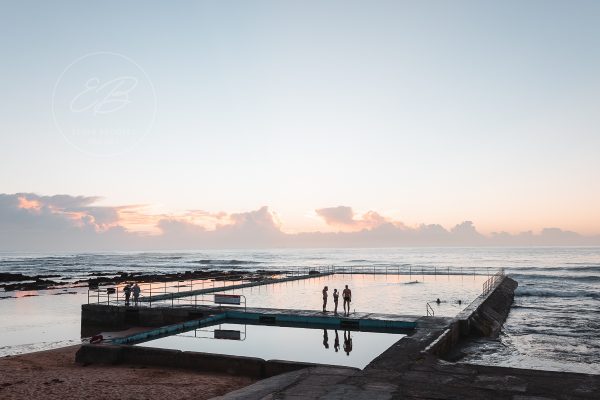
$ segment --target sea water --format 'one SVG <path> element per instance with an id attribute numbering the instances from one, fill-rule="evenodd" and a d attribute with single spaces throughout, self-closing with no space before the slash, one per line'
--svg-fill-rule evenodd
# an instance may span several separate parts
<path id="1" fill-rule="evenodd" d="M 519 282 L 514 304 L 499 339 L 480 340 L 465 349 L 465 362 L 518 367 L 593 373 L 600 373 L 600 247 L 540 247 L 536 248 L 404 248 L 382 249 L 294 249 L 260 250 L 104 253 L 72 254 L 0 254 L 0 271 L 29 274 L 58 274 L 63 281 L 71 282 L 99 274 L 123 272 L 170 272 L 209 268 L 217 270 L 283 270 L 295 267 L 308 268 L 330 265 L 341 267 L 385 267 L 403 271 L 462 270 L 465 275 L 474 273 L 485 277 L 500 267 Z M 57 291 L 21 292 L 0 292 L 0 355 L 13 354 L 68 344 L 79 340 L 80 303 L 86 302 L 86 288 L 62 289 L 63 295 L 56 295 Z"/>

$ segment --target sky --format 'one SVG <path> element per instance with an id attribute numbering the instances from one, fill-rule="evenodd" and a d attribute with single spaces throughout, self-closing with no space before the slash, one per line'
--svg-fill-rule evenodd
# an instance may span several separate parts
<path id="1" fill-rule="evenodd" d="M 5 78 L 0 81 L 0 235 L 6 238 L 4 248 L 26 248 L 33 239 L 26 233 L 50 231 L 58 224 L 73 232 L 90 229 L 90 239 L 80 246 L 113 246 L 108 237 L 118 231 L 132 247 L 172 247 L 179 241 L 189 246 L 249 246 L 256 227 L 272 233 L 254 245 L 314 245 L 312 234 L 338 245 L 479 244 L 481 239 L 449 239 L 456 227 L 481 234 L 487 244 L 544 244 L 562 242 L 600 245 L 600 156 L 600 73 L 600 3 L 593 1 L 302 1 L 140 1 L 91 3 L 55 1 L 3 1 L 0 17 L 0 70 Z M 438 227 L 444 239 L 420 234 L 425 227 Z M 70 233 L 65 233 L 55 248 L 68 246 Z M 245 234 L 230 233 L 243 225 Z"/>

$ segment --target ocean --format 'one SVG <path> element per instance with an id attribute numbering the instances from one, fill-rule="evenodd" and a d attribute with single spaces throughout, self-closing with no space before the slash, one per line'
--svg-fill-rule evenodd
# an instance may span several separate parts
<path id="1" fill-rule="evenodd" d="M 71 282 L 94 276 L 122 272 L 175 272 L 206 268 L 218 270 L 280 270 L 321 266 L 352 267 L 384 267 L 404 273 L 408 271 L 426 273 L 447 270 L 457 273 L 487 275 L 501 268 L 519 282 L 513 306 L 499 338 L 477 340 L 463 349 L 465 356 L 461 361 L 480 364 L 600 374 L 600 247 L 539 247 L 534 248 L 424 248 L 225 250 L 164 252 L 127 252 L 71 254 L 66 253 L 46 254 L 0 253 L 0 271 L 33 275 L 57 275 L 49 279 Z M 0 292 L 0 356 L 58 347 L 79 342 L 79 321 L 80 305 L 87 301 L 87 288 L 73 288 L 34 292 Z"/>

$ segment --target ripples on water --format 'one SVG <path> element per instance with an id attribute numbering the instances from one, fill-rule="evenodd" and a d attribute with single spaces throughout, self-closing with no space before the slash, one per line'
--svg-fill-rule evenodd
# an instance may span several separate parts
<path id="1" fill-rule="evenodd" d="M 496 365 L 600 373 L 600 256 L 600 248 L 399 248 L 395 249 L 314 249 L 169 252 L 65 254 L 18 254 L 0 253 L 0 272 L 19 272 L 25 274 L 58 274 L 67 281 L 103 274 L 122 272 L 171 272 L 201 269 L 248 270 L 265 269 L 278 270 L 299 267 L 303 268 L 327 265 L 344 266 L 379 266 L 397 270 L 429 273 L 449 268 L 456 272 L 485 274 L 503 266 L 519 283 L 514 305 L 500 337 L 496 340 L 482 340 L 466 349 L 467 356 L 463 361 Z M 0 308 L 14 307 L 28 299 L 0 299 Z M 76 305 L 71 312 L 79 313 L 78 301 Z M 0 338 L 7 332 L 0 330 Z M 62 337 L 68 341 L 73 337 Z"/>

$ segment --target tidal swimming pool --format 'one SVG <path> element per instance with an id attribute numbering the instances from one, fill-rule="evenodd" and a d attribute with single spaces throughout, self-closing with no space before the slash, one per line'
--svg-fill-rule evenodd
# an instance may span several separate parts
<path id="1" fill-rule="evenodd" d="M 436 316 L 455 316 L 482 292 L 482 283 L 488 278 L 483 275 L 447 275 L 347 274 L 336 274 L 258 286 L 241 289 L 227 290 L 219 292 L 225 294 L 240 294 L 245 296 L 248 307 L 308 310 L 322 310 L 322 290 L 325 285 L 329 288 L 327 311 L 332 312 L 334 307 L 332 295 L 334 288 L 341 292 L 347 284 L 352 291 L 351 312 L 361 312 L 406 315 L 426 315 L 426 303 L 430 303 Z M 211 301 L 212 295 L 197 296 L 205 302 Z M 340 294 L 338 312 L 343 312 L 343 301 Z M 190 302 L 190 298 L 182 298 L 181 302 Z M 440 303 L 435 303 L 439 297 Z"/>
<path id="2" fill-rule="evenodd" d="M 399 333 L 387 333 L 352 331 L 339 329 L 303 328 L 257 325 L 250 325 L 234 323 L 225 323 L 218 325 L 205 327 L 137 344 L 139 346 L 228 355 L 256 357 L 266 360 L 280 360 L 326 364 L 363 368 L 406 334 Z"/>

